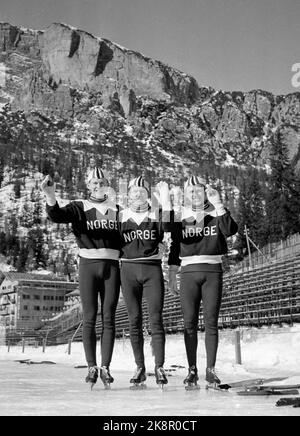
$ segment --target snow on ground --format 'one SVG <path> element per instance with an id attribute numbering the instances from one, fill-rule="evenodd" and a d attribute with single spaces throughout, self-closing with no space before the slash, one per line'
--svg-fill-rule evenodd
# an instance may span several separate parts
<path id="1" fill-rule="evenodd" d="M 128 389 L 129 381 L 135 368 L 129 338 L 117 339 L 111 368 L 112 375 L 116 378 L 111 391 L 104 391 L 101 383 L 97 384 L 92 393 L 84 382 L 87 368 L 77 369 L 73 367 L 85 364 L 82 342 L 72 344 L 71 356 L 67 352 L 67 345 L 47 348 L 45 353 L 40 349 L 26 347 L 24 355 L 20 346 L 11 348 L 9 354 L 5 345 L 0 346 L 0 415 L 95 415 L 108 416 L 115 415 L 130 416 L 165 415 L 169 416 L 192 415 L 196 416 L 215 415 L 300 415 L 300 409 L 289 407 L 276 408 L 275 403 L 280 398 L 276 396 L 264 397 L 240 397 L 234 392 L 214 392 L 205 390 L 204 374 L 205 362 L 203 334 L 199 332 L 198 364 L 201 390 L 187 393 L 183 387 L 182 381 L 187 372 L 183 337 L 179 334 L 167 336 L 165 369 L 169 370 L 169 384 L 163 392 L 158 389 L 152 376 L 148 376 L 146 391 L 133 392 Z M 242 331 L 242 366 L 235 363 L 234 331 L 221 332 L 217 366 L 218 373 L 224 383 L 253 378 L 287 377 L 288 378 L 275 384 L 285 384 L 300 383 L 300 325 L 278 329 L 254 329 Z M 150 338 L 146 338 L 145 343 L 146 366 L 148 372 L 153 372 L 154 363 L 150 345 Z M 53 361 L 57 365 L 26 365 L 14 362 L 18 359 L 30 359 L 38 361 Z"/>
<path id="2" fill-rule="evenodd" d="M 0 254 L 0 272 L 5 273 L 13 270 L 13 268 L 12 266 L 7 264 L 7 260 L 4 256 Z"/>

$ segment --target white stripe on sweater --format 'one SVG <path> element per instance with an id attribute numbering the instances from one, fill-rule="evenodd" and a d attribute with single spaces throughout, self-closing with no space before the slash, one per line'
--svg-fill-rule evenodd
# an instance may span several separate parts
<path id="1" fill-rule="evenodd" d="M 79 251 L 79 256 L 84 258 L 93 259 L 101 259 L 118 260 L 121 253 L 117 250 L 106 248 L 97 248 L 99 249 L 94 248 L 92 249 L 80 248 Z"/>
<path id="2" fill-rule="evenodd" d="M 217 264 L 222 263 L 222 256 L 220 255 L 193 255 L 195 256 L 190 256 L 180 257 L 181 261 L 181 265 L 182 267 L 193 264 L 200 264 L 204 263 L 211 264 Z"/>

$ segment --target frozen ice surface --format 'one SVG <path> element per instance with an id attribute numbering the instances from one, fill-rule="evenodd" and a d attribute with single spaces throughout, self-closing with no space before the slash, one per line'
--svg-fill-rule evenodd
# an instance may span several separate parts
<path id="1" fill-rule="evenodd" d="M 140 391 L 129 391 L 129 380 L 133 374 L 135 368 L 129 339 L 116 341 L 113 359 L 111 366 L 111 372 L 115 379 L 110 391 L 105 391 L 102 384 L 99 380 L 92 392 L 84 380 L 88 369 L 76 369 L 73 367 L 85 364 L 82 342 L 72 344 L 72 354 L 68 355 L 66 345 L 47 347 L 45 354 L 41 349 L 27 347 L 24 354 L 20 346 L 11 348 L 8 354 L 6 346 L 0 346 L 0 415 L 52 415 L 135 416 L 202 416 L 275 415 L 300 416 L 300 409 L 291 407 L 275 407 L 276 401 L 285 395 L 276 396 L 240 397 L 234 392 L 206 391 L 204 379 L 205 360 L 203 340 L 203 335 L 199 334 L 198 363 L 201 389 L 197 391 L 185 391 L 183 381 L 187 372 L 184 345 L 182 335 L 167 336 L 166 357 L 165 368 L 170 370 L 169 383 L 163 391 L 158 388 L 152 375 L 147 378 L 147 389 Z M 253 378 L 287 377 L 287 379 L 275 384 L 300 384 L 300 364 L 299 360 L 300 328 L 296 326 L 292 328 L 279 329 L 271 335 L 269 330 L 250 331 L 242 335 L 242 365 L 235 364 L 234 348 L 231 331 L 221 335 L 217 366 L 218 373 L 223 383 Z M 146 338 L 145 349 L 147 371 L 152 372 L 154 367 L 149 338 Z M 35 361 L 54 361 L 57 365 L 28 365 L 14 362 L 18 359 L 31 359 Z"/>
<path id="2" fill-rule="evenodd" d="M 0 396 L 0 415 L 5 416 L 11 415 L 26 416 L 68 415 L 125 416 L 186 416 L 198 416 L 219 415 L 223 416 L 254 415 L 300 415 L 300 410 L 290 407 L 276 407 L 275 403 L 282 396 L 258 397 L 239 397 L 235 393 L 225 392 L 206 391 L 204 387 L 204 380 L 200 379 L 201 391 L 185 391 L 182 382 L 182 376 L 178 375 L 170 377 L 168 386 L 162 391 L 156 386 L 153 377 L 147 377 L 147 390 L 135 391 L 129 391 L 129 380 L 133 371 L 114 371 L 115 382 L 108 392 L 99 381 L 91 392 L 84 380 L 86 369 L 71 369 L 67 364 L 47 365 L 26 365 L 15 362 L 1 361 L 0 366 L 1 387 Z"/>

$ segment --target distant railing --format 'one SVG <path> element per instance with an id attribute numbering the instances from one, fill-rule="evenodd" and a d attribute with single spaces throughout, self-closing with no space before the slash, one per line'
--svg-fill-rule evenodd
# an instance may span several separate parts
<path id="1" fill-rule="evenodd" d="M 258 251 L 252 252 L 251 255 L 252 267 L 262 266 L 271 262 L 275 262 L 278 260 L 285 258 L 289 258 L 298 254 L 300 254 L 300 234 L 298 233 L 288 237 L 284 240 L 274 243 L 270 243 L 260 249 L 262 254 Z M 250 260 L 248 255 L 244 260 L 240 262 L 236 265 L 230 270 L 230 274 L 234 273 L 238 271 L 243 272 L 250 269 Z"/>
<path id="2" fill-rule="evenodd" d="M 82 319 L 82 309 L 80 303 L 78 303 L 70 309 L 70 313 L 63 312 L 60 316 L 61 317 L 57 317 L 53 320 L 49 319 L 51 320 L 46 321 L 45 325 L 45 329 L 46 328 L 53 330 L 56 330 L 56 333 L 60 333 L 64 331 L 68 330 L 73 327 L 80 323 Z"/>

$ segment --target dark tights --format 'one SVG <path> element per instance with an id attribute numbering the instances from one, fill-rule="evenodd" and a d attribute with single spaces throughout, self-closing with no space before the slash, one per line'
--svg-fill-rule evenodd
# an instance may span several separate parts
<path id="1" fill-rule="evenodd" d="M 100 294 L 101 306 L 102 332 L 101 339 L 101 366 L 105 366 L 109 367 L 111 360 L 113 351 L 115 336 L 115 314 L 119 297 L 120 287 L 120 277 L 118 261 L 97 259 L 90 259 L 80 258 L 79 281 L 80 293 L 83 311 L 83 341 L 86 358 L 89 367 L 97 365 L 96 360 L 96 323 L 98 308 L 98 294 Z"/>
<path id="2" fill-rule="evenodd" d="M 164 283 L 161 264 L 152 264 L 133 262 L 122 262 L 121 275 L 122 290 L 127 308 L 130 324 L 130 337 L 134 355 L 137 366 L 144 366 L 144 358 L 143 317 L 142 304 L 143 294 L 145 296 L 148 308 L 150 323 L 153 352 L 155 357 L 155 362 L 156 366 L 163 366 L 165 357 L 165 335 L 162 316 L 164 297 Z"/>
<path id="3" fill-rule="evenodd" d="M 205 329 L 205 342 L 207 362 L 207 367 L 214 367 L 216 361 L 216 357 L 218 345 L 218 319 L 221 302 L 222 292 L 222 272 L 189 271 L 191 272 L 182 272 L 181 277 L 180 296 L 184 319 L 184 335 L 187 357 L 189 366 L 196 365 L 197 361 L 198 331 L 198 326 L 200 303 L 202 299 L 203 305 L 203 310 Z"/>

